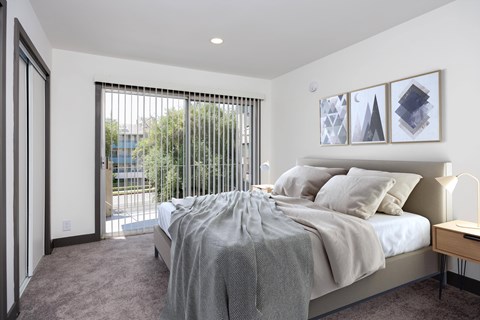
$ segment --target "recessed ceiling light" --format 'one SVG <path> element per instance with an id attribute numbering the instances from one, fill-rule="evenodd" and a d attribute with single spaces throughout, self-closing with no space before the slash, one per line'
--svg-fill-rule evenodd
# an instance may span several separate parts
<path id="1" fill-rule="evenodd" d="M 214 44 L 215 44 L 219 45 L 217 44 L 221 44 L 223 43 L 223 39 L 219 38 L 213 38 L 209 41 Z"/>

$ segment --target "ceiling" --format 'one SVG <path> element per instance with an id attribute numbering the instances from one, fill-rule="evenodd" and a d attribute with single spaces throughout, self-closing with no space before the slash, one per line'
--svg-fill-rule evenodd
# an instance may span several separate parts
<path id="1" fill-rule="evenodd" d="M 454 0 L 154 0 L 30 0 L 33 7 L 51 43 L 54 48 L 184 67 L 232 74 L 271 79 L 337 51 L 448 3 Z M 212 37 L 220 37 L 224 39 L 223 45 L 214 45 L 209 42 Z"/>

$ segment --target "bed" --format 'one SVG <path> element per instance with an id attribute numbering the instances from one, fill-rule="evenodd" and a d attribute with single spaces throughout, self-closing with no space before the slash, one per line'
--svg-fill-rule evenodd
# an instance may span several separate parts
<path id="1" fill-rule="evenodd" d="M 432 252 L 431 247 L 427 246 L 407 253 L 397 254 L 386 259 L 386 268 L 378 271 L 371 275 L 348 286 L 329 293 L 310 301 L 309 310 L 309 318 L 315 318 L 341 308 L 405 284 L 433 276 L 439 272 L 438 256 Z M 428 219 L 431 224 L 447 221 L 451 214 L 451 198 L 433 178 L 451 174 L 451 164 L 446 162 L 385 161 L 305 158 L 297 159 L 297 165 L 303 165 L 325 167 L 340 167 L 348 169 L 352 167 L 393 172 L 408 172 L 420 174 L 423 178 L 414 190 L 403 207 L 405 211 L 419 214 Z M 169 269 L 171 258 L 170 249 L 171 241 L 169 236 L 157 225 L 154 231 L 155 255 L 160 254 Z"/>

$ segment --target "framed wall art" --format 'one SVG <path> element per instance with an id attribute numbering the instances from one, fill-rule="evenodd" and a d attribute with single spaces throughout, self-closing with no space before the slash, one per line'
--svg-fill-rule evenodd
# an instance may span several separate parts
<path id="1" fill-rule="evenodd" d="M 386 114 L 387 110 L 386 104 L 387 100 L 386 96 L 387 84 L 383 84 L 381 85 L 375 86 L 351 92 L 350 97 L 350 140 L 351 144 L 387 143 L 387 118 Z"/>
<path id="2" fill-rule="evenodd" d="M 429 73 L 420 75 L 409 78 L 391 82 L 390 86 L 391 98 L 390 108 L 391 122 L 391 143 L 410 142 L 433 142 L 440 141 L 441 137 L 441 123 L 440 119 L 441 115 L 440 94 L 440 71 L 436 71 Z"/>
<path id="3" fill-rule="evenodd" d="M 321 99 L 320 102 L 320 141 L 321 145 L 348 145 L 348 93 L 343 94 L 337 95 Z"/>

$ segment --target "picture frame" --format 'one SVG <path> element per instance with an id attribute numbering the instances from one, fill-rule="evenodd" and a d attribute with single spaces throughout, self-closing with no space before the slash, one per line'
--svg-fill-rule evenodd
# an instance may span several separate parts
<path id="1" fill-rule="evenodd" d="M 350 126 L 349 130 L 350 134 L 350 142 L 352 145 L 357 144 L 369 144 L 388 143 L 387 106 L 387 83 L 369 87 L 350 92 Z"/>
<path id="2" fill-rule="evenodd" d="M 441 111 L 440 84 L 441 72 L 439 70 L 391 82 L 390 85 L 390 135 L 392 143 L 421 142 L 437 142 L 441 141 Z"/>
<path id="3" fill-rule="evenodd" d="M 333 145 L 348 145 L 349 141 L 348 124 L 348 92 L 320 99 L 319 107 L 320 113 L 320 143 L 322 146 Z"/>

